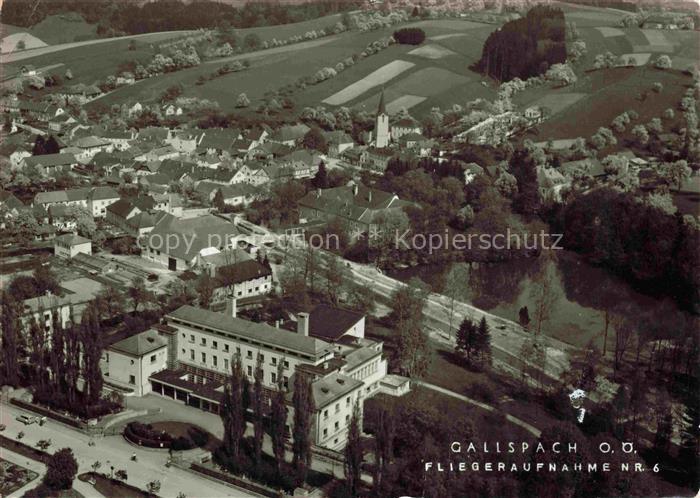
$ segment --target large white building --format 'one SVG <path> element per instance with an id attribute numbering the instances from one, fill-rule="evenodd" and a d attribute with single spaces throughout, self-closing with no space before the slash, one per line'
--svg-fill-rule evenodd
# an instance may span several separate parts
<path id="1" fill-rule="evenodd" d="M 151 376 L 151 391 L 208 411 L 217 412 L 234 355 L 239 355 L 244 373 L 252 381 L 258 358 L 262 361 L 263 383 L 268 395 L 277 389 L 279 366 L 282 365 L 283 382 L 288 390 L 287 396 L 290 406 L 295 375 L 302 374 L 311 378 L 316 409 L 313 430 L 314 444 L 331 449 L 341 449 L 346 443 L 349 423 L 355 403 L 362 407 L 363 399 L 378 392 L 381 380 L 386 374 L 387 364 L 382 355 L 382 343 L 364 339 L 364 317 L 355 313 L 339 311 L 335 326 L 318 328 L 318 325 L 332 309 L 315 310 L 311 313 L 298 313 L 295 331 L 245 320 L 236 316 L 236 301 L 232 300 L 223 314 L 189 306 L 184 306 L 166 316 L 166 325 L 157 327 L 160 334 L 167 339 L 170 350 L 168 368 Z M 294 414 L 290 413 L 288 423 L 291 427 Z"/>

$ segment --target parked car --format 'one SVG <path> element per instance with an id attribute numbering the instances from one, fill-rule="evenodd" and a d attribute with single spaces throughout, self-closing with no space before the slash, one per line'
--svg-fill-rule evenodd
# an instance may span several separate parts
<path id="1" fill-rule="evenodd" d="M 36 418 L 32 416 L 22 415 L 16 416 L 16 420 L 26 425 L 30 425 L 36 422 Z"/>

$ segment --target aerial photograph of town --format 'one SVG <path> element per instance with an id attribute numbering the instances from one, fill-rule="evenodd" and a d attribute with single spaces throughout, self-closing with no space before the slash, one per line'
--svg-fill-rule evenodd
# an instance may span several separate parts
<path id="1" fill-rule="evenodd" d="M 700 2 L 688 0 L 0 0 L 0 497 L 57 498 L 546 498 L 697 497 L 700 484 Z"/>

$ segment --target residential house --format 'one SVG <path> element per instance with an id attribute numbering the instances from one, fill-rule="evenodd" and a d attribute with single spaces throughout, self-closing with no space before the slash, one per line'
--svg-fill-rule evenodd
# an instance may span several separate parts
<path id="1" fill-rule="evenodd" d="M 226 298 L 233 297 L 240 299 L 253 298 L 270 293 L 273 289 L 272 272 L 269 266 L 262 263 L 253 258 L 246 252 L 240 249 L 225 249 L 227 250 L 200 256 L 197 261 L 196 267 L 213 278 L 217 286 L 212 299 L 212 305 L 216 307 L 223 304 Z"/>
<path id="2" fill-rule="evenodd" d="M 121 390 L 127 390 L 136 396 L 143 396 L 151 392 L 150 377 L 155 374 L 167 368 L 168 354 L 168 343 L 155 329 L 149 329 L 116 342 L 106 347 L 101 359 L 100 366 L 106 387 L 115 386 Z"/>
<path id="3" fill-rule="evenodd" d="M 70 259 L 74 258 L 78 254 L 83 254 L 92 255 L 92 244 L 91 240 L 74 234 L 66 234 L 56 237 L 54 240 L 54 254 L 59 257 Z"/>
<path id="4" fill-rule="evenodd" d="M 130 230 L 126 222 L 134 216 L 142 212 L 147 212 L 154 209 L 156 202 L 151 196 L 138 196 L 140 197 L 122 198 L 106 207 L 106 219 L 107 222 L 127 232 Z"/>
<path id="5" fill-rule="evenodd" d="M 93 136 L 87 136 L 76 140 L 71 144 L 75 147 L 79 148 L 81 152 L 76 156 L 79 161 L 88 161 L 98 153 L 101 152 L 111 152 L 114 150 L 114 146 L 109 140 Z"/>
<path id="6" fill-rule="evenodd" d="M 87 201 L 88 201 L 88 209 L 94 218 L 102 218 L 106 217 L 106 208 L 121 198 L 121 197 L 118 191 L 111 187 L 103 187 L 95 187 L 89 190 Z"/>
<path id="7" fill-rule="evenodd" d="M 124 151 L 131 147 L 131 142 L 135 139 L 137 135 L 135 131 L 107 130 L 100 134 L 103 139 L 111 143 L 114 150 Z"/>
<path id="8" fill-rule="evenodd" d="M 170 144 L 175 150 L 181 153 L 193 153 L 200 143 L 204 135 L 202 132 L 181 131 L 173 134 L 166 142 Z"/>
<path id="9" fill-rule="evenodd" d="M 246 133 L 244 138 L 251 142 L 251 148 L 255 148 L 261 145 L 267 141 L 269 137 L 269 132 L 265 129 L 254 129 L 250 130 Z"/>
<path id="10" fill-rule="evenodd" d="M 388 165 L 389 160 L 394 156 L 394 150 L 387 148 L 368 147 L 364 152 L 362 166 L 369 169 L 379 172 L 385 171 Z"/>
<path id="11" fill-rule="evenodd" d="M 164 106 L 163 106 L 162 110 L 164 115 L 167 117 L 176 116 L 181 116 L 183 113 L 183 108 L 174 104 L 168 104 Z"/>
<path id="12" fill-rule="evenodd" d="M 323 135 L 325 135 L 329 156 L 336 158 L 341 156 L 343 152 L 355 146 L 354 141 L 350 135 L 340 129 L 335 131 L 327 132 Z"/>
<path id="13" fill-rule="evenodd" d="M 72 206 L 79 206 L 88 209 L 88 196 L 90 189 L 88 188 L 78 188 L 73 189 L 45 192 L 40 192 L 36 194 L 32 204 L 48 209 L 51 206 L 57 205 Z"/>
<path id="14" fill-rule="evenodd" d="M 0 155 L 4 156 L 9 158 L 11 166 L 14 168 L 18 168 L 24 158 L 31 157 L 32 155 L 31 149 L 27 146 L 23 144 L 13 143 L 7 143 L 0 146 Z"/>
<path id="15" fill-rule="evenodd" d="M 316 175 L 321 159 L 319 154 L 304 149 L 300 149 L 277 159 L 273 163 L 281 170 L 287 170 L 289 175 L 294 179 L 311 178 Z M 284 174 L 280 176 L 286 176 Z"/>
<path id="16" fill-rule="evenodd" d="M 60 173 L 69 171 L 79 164 L 74 154 L 68 153 L 58 153 L 54 154 L 50 154 L 34 156 L 24 157 L 19 164 L 20 169 L 25 169 L 29 167 L 34 167 L 39 172 L 48 176 L 54 176 Z"/>
<path id="17" fill-rule="evenodd" d="M 391 126 L 390 135 L 392 140 L 396 141 L 404 135 L 411 134 L 422 134 L 422 128 L 420 124 L 414 119 L 410 117 L 404 117 L 395 122 Z"/>
<path id="18" fill-rule="evenodd" d="M 568 181 L 560 171 L 554 168 L 550 168 L 538 166 L 537 169 L 537 178 L 541 199 L 548 200 L 561 201 L 561 192 L 563 188 L 570 185 L 570 181 Z"/>
<path id="19" fill-rule="evenodd" d="M 317 219 L 321 219 L 327 222 L 337 219 L 346 222 L 353 238 L 357 238 L 363 233 L 371 233 L 381 229 L 379 223 L 381 215 L 396 210 L 401 210 L 411 204 L 401 200 L 397 195 L 367 187 L 362 184 L 356 184 L 328 189 L 319 189 L 309 192 L 299 201 L 300 221 L 304 222 Z"/>
<path id="20" fill-rule="evenodd" d="M 269 137 L 269 141 L 293 147 L 297 146 L 301 142 L 303 138 L 310 129 L 306 124 L 296 124 L 294 125 L 285 125 L 272 133 Z"/>
<path id="21" fill-rule="evenodd" d="M 421 157 L 430 157 L 435 141 L 427 138 L 420 134 L 414 133 L 406 133 L 396 140 L 401 150 L 410 150 L 412 151 Z"/>
<path id="22" fill-rule="evenodd" d="M 472 162 L 471 163 L 463 164 L 462 167 L 464 178 L 465 184 L 469 184 L 478 176 L 484 174 L 484 169 L 476 163 Z"/>

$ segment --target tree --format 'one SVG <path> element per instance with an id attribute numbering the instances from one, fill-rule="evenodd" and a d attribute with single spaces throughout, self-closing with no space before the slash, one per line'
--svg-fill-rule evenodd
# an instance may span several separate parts
<path id="1" fill-rule="evenodd" d="M 490 330 L 485 317 L 482 317 L 477 329 L 476 338 L 480 361 L 482 365 L 490 366 L 492 361 L 491 339 Z"/>
<path id="2" fill-rule="evenodd" d="M 361 437 L 360 425 L 361 419 L 359 404 L 359 399 L 355 403 L 348 431 L 347 443 L 345 449 L 344 471 L 348 489 L 352 497 L 358 496 L 358 492 L 361 481 L 361 476 L 364 453 Z"/>
<path id="3" fill-rule="evenodd" d="M 654 66 L 658 69 L 669 69 L 672 67 L 672 63 L 671 58 L 667 55 L 664 54 L 659 56 L 654 63 Z"/>
<path id="4" fill-rule="evenodd" d="M 251 34 L 246 35 L 243 41 L 245 47 L 249 49 L 256 49 L 261 46 L 261 41 L 258 35 L 254 33 L 249 33 Z"/>
<path id="5" fill-rule="evenodd" d="M 37 135 L 34 144 L 32 151 L 32 156 L 44 155 L 46 154 L 45 147 L 45 140 L 42 135 Z"/>
<path id="6" fill-rule="evenodd" d="M 78 465 L 71 448 L 63 448 L 52 455 L 48 460 L 46 473 L 44 478 L 44 482 L 50 489 L 58 491 L 70 489 L 78 470 Z"/>
<path id="7" fill-rule="evenodd" d="M 69 69 L 67 69 L 64 75 L 65 79 L 69 80 L 73 79 L 73 74 L 71 70 Z"/>
<path id="8" fill-rule="evenodd" d="M 305 148 L 315 150 L 325 153 L 327 153 L 328 149 L 326 140 L 321 131 L 318 127 L 312 127 L 304 136 L 302 140 L 302 144 Z"/>
<path id="9" fill-rule="evenodd" d="M 466 299 L 469 279 L 469 266 L 461 264 L 453 264 L 446 277 L 444 288 L 442 294 L 448 297 L 449 303 L 447 307 L 448 321 L 448 332 L 450 336 L 452 333 L 455 305 L 458 300 Z"/>
<path id="10" fill-rule="evenodd" d="M 160 491 L 161 487 L 161 482 L 158 480 L 152 480 L 154 481 L 150 481 L 147 485 L 147 490 L 149 494 L 155 495 Z"/>
<path id="11" fill-rule="evenodd" d="M 325 163 L 322 160 L 319 164 L 317 172 L 311 181 L 312 186 L 318 189 L 324 189 L 328 187 L 328 176 Z"/>
<path id="12" fill-rule="evenodd" d="M 264 432 L 263 425 L 263 399 L 264 395 L 263 386 L 263 378 L 262 355 L 258 354 L 254 375 L 254 381 L 252 395 L 253 425 L 254 429 L 253 444 L 255 464 L 258 469 L 262 462 L 262 448 Z"/>
<path id="13" fill-rule="evenodd" d="M 632 130 L 632 134 L 641 145 L 646 145 L 649 140 L 649 134 L 645 126 L 640 124 L 635 126 Z"/>
<path id="14" fill-rule="evenodd" d="M 295 373 L 295 382 L 293 396 L 294 417 L 293 424 L 293 459 L 292 464 L 295 470 L 298 486 L 305 482 L 311 461 L 311 432 L 312 416 L 315 410 L 315 403 L 311 381 L 301 372 Z"/>
<path id="15" fill-rule="evenodd" d="M 79 206 L 72 206 L 70 212 L 71 218 L 75 221 L 78 234 L 86 238 L 92 239 L 97 229 L 97 227 L 91 213 L 85 207 Z"/>
<path id="16" fill-rule="evenodd" d="M 240 108 L 244 108 L 249 106 L 250 105 L 250 101 L 246 94 L 247 93 L 240 93 L 237 98 L 236 103 L 236 107 Z"/>
<path id="17" fill-rule="evenodd" d="M 545 78 L 548 80 L 553 81 L 561 86 L 567 86 L 576 83 L 577 77 L 575 73 L 569 64 L 553 64 L 545 74 Z"/>
<path id="18" fill-rule="evenodd" d="M 241 444 L 245 431 L 245 412 L 246 408 L 244 400 L 244 392 L 247 383 L 244 380 L 244 376 L 241 363 L 240 354 L 236 353 L 232 358 L 231 367 L 231 373 L 228 383 L 225 385 L 220 416 L 222 420 L 224 429 L 223 446 L 228 455 L 232 456 L 234 467 L 240 465 Z"/>
<path id="19" fill-rule="evenodd" d="M 15 46 L 15 50 L 18 51 L 27 49 L 26 48 L 26 42 L 23 40 L 19 40 Z"/>
<path id="20" fill-rule="evenodd" d="M 123 469 L 119 469 L 114 473 L 114 477 L 118 480 L 125 482 L 128 480 L 128 475 L 127 471 Z"/>
<path id="21" fill-rule="evenodd" d="M 519 309 L 519 322 L 522 327 L 526 329 L 529 327 L 530 321 L 529 310 L 527 306 L 524 306 Z"/>
<path id="22" fill-rule="evenodd" d="M 215 289 L 215 281 L 208 274 L 204 274 L 198 279 L 196 289 L 199 301 L 200 307 L 207 309 L 209 308 Z"/>
<path id="23" fill-rule="evenodd" d="M 514 197 L 513 205 L 517 212 L 530 215 L 535 214 L 539 211 L 541 201 L 537 176 L 537 167 L 534 158 L 529 150 L 522 148 L 515 151 L 510 162 L 510 169 L 515 177 L 517 182 L 517 193 Z"/>
<path id="24" fill-rule="evenodd" d="M 389 466 L 393 457 L 393 445 L 395 434 L 395 425 L 394 418 L 390 411 L 380 407 L 377 419 L 377 425 L 375 433 L 374 459 L 375 463 L 375 470 L 373 482 L 375 496 L 387 496 L 391 494 L 383 492 L 384 485 Z"/>
<path id="25" fill-rule="evenodd" d="M 146 288 L 145 280 L 141 277 L 135 277 L 132 281 L 131 286 L 127 288 L 127 293 L 132 303 L 133 309 L 133 314 L 135 314 L 138 310 L 139 305 L 144 304 L 149 300 L 149 294 Z"/>
<path id="26" fill-rule="evenodd" d="M 18 302 L 11 293 L 3 292 L 2 298 L 0 322 L 2 330 L 2 384 L 6 384 L 12 386 L 17 386 L 19 382 L 19 365 L 18 356 L 21 343 L 22 329 L 20 318 L 22 314 L 22 302 Z"/>
<path id="27" fill-rule="evenodd" d="M 285 461 L 286 446 L 287 436 L 286 432 L 287 414 L 288 413 L 285 396 L 286 390 L 284 383 L 284 358 L 278 359 L 277 378 L 277 390 L 273 395 L 271 400 L 270 415 L 270 434 L 272 442 L 273 456 L 274 454 L 278 475 L 282 474 L 282 467 Z"/>
<path id="28" fill-rule="evenodd" d="M 663 164 L 662 170 L 665 177 L 668 178 L 671 183 L 675 183 L 679 192 L 684 182 L 688 180 L 691 177 L 692 171 L 685 159 Z"/>
<path id="29" fill-rule="evenodd" d="M 396 327 L 398 334 L 398 360 L 400 368 L 404 375 L 411 377 L 420 377 L 426 374 L 430 361 L 430 348 L 428 343 L 428 339 L 423 329 L 423 325 L 422 321 L 409 320 L 409 321 L 401 320 Z"/>
<path id="30" fill-rule="evenodd" d="M 44 144 L 44 150 L 46 154 L 55 154 L 60 152 L 60 147 L 57 141 L 53 135 L 50 135 Z"/>
<path id="31" fill-rule="evenodd" d="M 477 339 L 476 340 L 477 329 L 474 323 L 469 318 L 465 317 L 459 327 L 456 337 L 455 350 L 464 357 L 467 363 L 471 365 L 473 356 L 475 352 Z"/>
<path id="32" fill-rule="evenodd" d="M 84 386 L 86 401 L 88 405 L 94 405 L 100 399 L 103 383 L 103 379 L 100 364 L 103 350 L 101 333 L 99 321 L 99 313 L 96 304 L 93 300 L 84 310 L 80 325 L 81 331 L 81 344 L 83 353 L 82 358 Z"/>
<path id="33" fill-rule="evenodd" d="M 533 318 L 535 323 L 535 334 L 539 335 L 542 329 L 542 325 L 548 321 L 556 299 L 555 291 L 554 287 L 556 282 L 556 267 L 553 254 L 549 252 L 549 256 L 544 263 L 542 269 L 535 278 L 533 283 L 536 284 L 532 288 L 531 292 L 534 308 Z"/>

